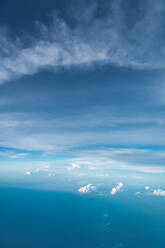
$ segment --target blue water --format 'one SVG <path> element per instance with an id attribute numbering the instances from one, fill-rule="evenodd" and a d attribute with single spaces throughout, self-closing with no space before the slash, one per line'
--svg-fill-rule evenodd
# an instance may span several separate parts
<path id="1" fill-rule="evenodd" d="M 1 188 L 0 191 L 0 248 L 112 248 L 165 248 L 165 199 L 161 197 L 156 197 L 148 196 L 142 197 L 121 195 L 114 198 L 94 195 L 79 195 L 68 193 L 60 193 L 43 191 L 19 189 Z"/>

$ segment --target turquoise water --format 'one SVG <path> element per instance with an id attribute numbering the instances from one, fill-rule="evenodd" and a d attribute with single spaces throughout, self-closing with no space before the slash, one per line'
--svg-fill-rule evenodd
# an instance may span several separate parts
<path id="1" fill-rule="evenodd" d="M 138 196 L 122 194 L 114 197 L 100 196 L 92 194 L 86 195 L 82 195 L 67 193 L 61 193 L 45 191 L 19 189 L 1 188 L 0 191 L 0 248 L 78 248 L 143 248 L 165 248 L 165 198 L 161 197 L 147 196 Z"/>

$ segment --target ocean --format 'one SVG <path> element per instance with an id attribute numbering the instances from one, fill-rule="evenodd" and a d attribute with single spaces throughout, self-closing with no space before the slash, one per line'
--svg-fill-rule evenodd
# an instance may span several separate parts
<path id="1" fill-rule="evenodd" d="M 112 197 L 102 195 L 90 194 L 85 195 L 50 191 L 13 188 L 0 188 L 0 248 L 165 248 L 165 198 L 162 197 L 129 195 L 123 194 Z"/>

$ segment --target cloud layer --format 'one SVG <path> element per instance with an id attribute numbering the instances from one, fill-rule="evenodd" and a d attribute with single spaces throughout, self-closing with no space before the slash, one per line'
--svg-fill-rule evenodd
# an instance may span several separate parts
<path id="1" fill-rule="evenodd" d="M 70 173 L 82 173 L 80 169 L 87 168 L 93 173 L 99 167 L 143 173 L 161 174 L 165 173 L 164 162 L 165 153 L 162 148 L 165 144 L 165 125 L 164 109 L 161 104 L 164 104 L 164 86 L 156 83 L 157 78 L 160 82 L 160 76 L 152 76 L 161 73 L 151 70 L 164 67 L 164 50 L 165 39 L 163 27 L 164 23 L 164 4 L 162 0 L 156 2 L 152 0 L 141 0 L 133 4 L 127 0 L 106 1 L 100 5 L 99 1 L 84 1 L 78 1 L 68 9 L 69 16 L 53 14 L 49 23 L 36 22 L 35 27 L 36 33 L 31 32 L 31 36 L 24 32 L 21 37 L 13 37 L 12 32 L 8 27 L 0 27 L 0 84 L 14 80 L 26 75 L 31 75 L 46 70 L 55 71 L 64 68 L 72 68 L 78 65 L 79 70 L 62 70 L 61 74 L 42 73 L 36 76 L 22 79 L 20 83 L 2 85 L 0 93 L 0 145 L 4 150 L 0 155 L 2 160 L 19 159 L 27 159 L 39 151 L 46 154 L 53 153 L 74 156 L 70 161 L 63 159 L 63 168 Z M 137 69 L 150 69 L 149 71 L 139 70 L 123 70 L 117 67 L 125 67 Z M 21 150 L 16 153 L 5 151 L 4 147 Z M 108 175 L 109 171 L 99 171 L 99 175 Z M 84 67 L 93 69 L 84 72 Z M 115 67 L 99 66 L 109 64 Z M 144 150 L 138 147 L 145 146 Z M 156 146 L 162 146 L 159 150 Z"/>
<path id="2" fill-rule="evenodd" d="M 10 30 L 2 28 L 0 30 L 1 41 L 0 42 L 0 83 L 18 78 L 26 75 L 30 75 L 38 72 L 44 69 L 49 69 L 56 70 L 60 67 L 69 67 L 75 65 L 89 66 L 96 64 L 111 64 L 124 67 L 156 69 L 157 68 L 164 68 L 165 43 L 165 39 L 163 31 L 164 21 L 164 7 L 163 0 L 156 1 L 152 0 L 143 1 L 141 0 L 133 6 L 130 1 L 114 0 L 110 2 L 108 0 L 102 11 L 101 15 L 98 14 L 100 8 L 99 3 L 92 1 L 85 6 L 81 6 L 76 10 L 72 5 L 72 15 L 74 28 L 65 20 L 54 15 L 51 26 L 40 23 L 36 25 L 37 38 L 31 37 L 24 35 L 24 40 L 30 40 L 30 42 L 24 42 L 19 36 L 13 40 L 10 37 Z"/>

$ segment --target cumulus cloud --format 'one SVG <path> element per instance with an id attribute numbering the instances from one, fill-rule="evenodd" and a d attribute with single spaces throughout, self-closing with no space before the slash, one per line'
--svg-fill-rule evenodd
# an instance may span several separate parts
<path id="1" fill-rule="evenodd" d="M 147 191 L 151 188 L 149 186 L 145 186 L 145 190 Z"/>
<path id="2" fill-rule="evenodd" d="M 124 186 L 122 182 L 121 182 L 119 183 L 118 183 L 116 187 L 113 187 L 110 193 L 112 194 L 110 195 L 114 195 L 118 192 L 120 192 L 122 187 Z"/>
<path id="3" fill-rule="evenodd" d="M 80 164 L 76 163 L 72 163 L 71 166 L 67 166 L 67 169 L 70 171 L 77 169 L 80 169 L 81 168 Z"/>
<path id="4" fill-rule="evenodd" d="M 96 191 L 96 186 L 95 186 L 91 184 L 87 184 L 87 185 L 79 188 L 78 192 L 82 193 L 86 193 L 94 191 Z"/>
<path id="5" fill-rule="evenodd" d="M 164 196 L 165 198 L 165 191 L 160 189 L 155 189 L 152 194 L 156 196 Z"/>
<path id="6" fill-rule="evenodd" d="M 75 65 L 92 65 L 97 63 L 102 64 L 108 63 L 126 67 L 143 68 L 164 68 L 164 59 L 165 51 L 163 30 L 164 22 L 164 7 L 163 0 L 153 1 L 155 0 L 138 1 L 135 6 L 131 5 L 129 1 L 114 0 L 107 4 L 103 12 L 105 17 L 99 18 L 97 13 L 100 6 L 95 2 L 83 9 L 84 14 L 76 17 L 77 8 L 73 10 L 73 19 L 76 25 L 74 29 L 67 23 L 63 20 L 55 16 L 50 26 L 46 26 L 40 22 L 37 26 L 38 39 L 31 37 L 32 42 L 29 46 L 25 46 L 23 41 L 18 37 L 14 41 L 9 38 L 8 31 L 1 28 L 0 33 L 1 38 L 0 45 L 0 83 L 27 75 L 33 74 L 43 69 L 56 69 L 59 67 L 69 67 Z"/>
<path id="7" fill-rule="evenodd" d="M 26 173 L 25 171 L 25 175 L 29 176 L 30 175 L 33 173 L 31 171 L 27 171 Z"/>

